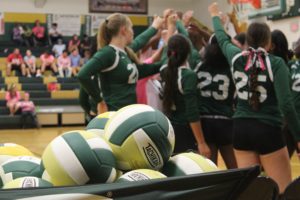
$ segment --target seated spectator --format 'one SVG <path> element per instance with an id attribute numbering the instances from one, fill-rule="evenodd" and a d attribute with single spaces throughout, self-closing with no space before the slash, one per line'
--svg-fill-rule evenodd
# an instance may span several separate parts
<path id="1" fill-rule="evenodd" d="M 84 56 L 82 61 L 82 65 L 84 65 L 90 60 L 91 56 L 91 51 L 87 50 L 84 52 Z"/>
<path id="2" fill-rule="evenodd" d="M 19 101 L 21 98 L 20 92 L 16 90 L 18 89 L 17 88 L 15 84 L 11 84 L 6 93 L 5 98 L 6 102 L 6 106 L 7 106 L 10 112 L 10 116 L 13 116 L 17 110 L 17 106 L 16 106 Z"/>
<path id="3" fill-rule="evenodd" d="M 24 31 L 22 35 L 24 42 L 27 47 L 29 47 L 33 46 L 34 42 L 33 44 L 33 37 L 31 28 L 27 25 L 25 26 L 24 27 Z"/>
<path id="4" fill-rule="evenodd" d="M 51 44 L 55 44 L 59 41 L 57 40 L 62 38 L 62 35 L 59 29 L 58 28 L 58 24 L 56 23 L 52 23 L 52 25 L 49 31 L 49 35 Z"/>
<path id="5" fill-rule="evenodd" d="M 25 93 L 23 101 L 19 101 L 16 105 L 16 109 L 18 110 L 19 108 L 21 111 L 21 113 L 22 117 L 21 117 L 23 128 L 29 128 L 38 127 L 38 123 L 35 110 L 35 106 L 33 102 L 34 101 L 30 101 L 30 97 L 29 93 Z"/>
<path id="6" fill-rule="evenodd" d="M 71 61 L 70 57 L 68 55 L 68 51 L 66 50 L 64 50 L 62 55 L 58 58 L 57 63 L 60 77 L 71 77 L 72 74 Z"/>
<path id="7" fill-rule="evenodd" d="M 69 42 L 68 46 L 68 50 L 70 53 L 74 50 L 72 49 L 79 49 L 80 47 L 80 41 L 78 37 L 79 36 L 75 34 Z"/>
<path id="8" fill-rule="evenodd" d="M 80 56 L 78 51 L 77 49 L 73 49 L 73 50 L 69 57 L 70 57 L 71 62 L 72 72 L 73 76 L 76 76 L 80 69 L 81 63 L 81 56 Z"/>
<path id="9" fill-rule="evenodd" d="M 23 45 L 24 41 L 22 35 L 22 34 L 24 31 L 22 27 L 19 23 L 15 23 L 15 25 L 12 31 L 12 39 L 18 46 Z"/>
<path id="10" fill-rule="evenodd" d="M 33 55 L 32 54 L 31 50 L 27 50 L 26 52 L 26 56 L 24 57 L 24 61 L 26 68 L 27 73 L 27 77 L 32 77 L 30 76 L 36 75 L 37 77 L 41 76 L 41 74 L 40 69 L 37 69 L 36 66 L 36 57 Z"/>
<path id="11" fill-rule="evenodd" d="M 45 43 L 45 29 L 44 27 L 40 25 L 40 21 L 38 20 L 36 20 L 35 23 L 35 25 L 32 30 L 34 38 L 35 46 L 40 45 L 38 44 L 44 45 Z"/>
<path id="12" fill-rule="evenodd" d="M 58 39 L 58 43 L 53 46 L 52 50 L 54 53 L 56 58 L 58 58 L 61 54 L 62 56 L 63 51 L 66 49 L 66 45 L 64 44 L 62 39 Z"/>
<path id="13" fill-rule="evenodd" d="M 92 45 L 90 38 L 89 39 L 88 35 L 84 34 L 83 39 L 81 42 L 80 47 L 80 55 L 83 56 L 84 56 L 84 53 L 86 50 L 91 51 Z"/>
<path id="14" fill-rule="evenodd" d="M 22 76 L 26 76 L 26 68 L 23 61 L 22 54 L 21 56 L 20 51 L 17 47 L 16 49 L 14 49 L 13 53 L 9 54 L 9 56 L 7 58 L 7 76 L 9 76 L 11 75 L 11 71 L 15 70 L 19 72 L 21 72 Z"/>
<path id="15" fill-rule="evenodd" d="M 47 51 L 40 56 L 41 64 L 41 71 L 42 75 L 44 73 L 46 69 L 50 68 L 54 73 L 57 77 L 58 73 L 58 71 L 57 67 L 55 63 L 55 59 L 53 55 L 49 52 Z"/>

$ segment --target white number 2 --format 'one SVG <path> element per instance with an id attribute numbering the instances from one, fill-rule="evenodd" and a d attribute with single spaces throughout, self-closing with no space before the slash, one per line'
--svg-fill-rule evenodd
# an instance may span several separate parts
<path id="1" fill-rule="evenodd" d="M 249 96 L 251 97 L 252 93 L 246 92 L 248 91 L 243 90 L 246 85 L 247 85 L 248 81 L 248 77 L 245 73 L 237 71 L 235 72 L 234 73 L 234 78 L 236 81 L 236 87 L 237 93 L 239 98 L 244 100 L 248 100 Z M 260 103 L 264 102 L 267 98 L 267 90 L 262 86 L 258 86 L 256 90 L 260 93 L 260 95 L 259 99 Z M 267 80 L 267 79 L 266 75 L 258 75 L 258 82 L 266 82 Z"/>
<path id="2" fill-rule="evenodd" d="M 293 81 L 292 90 L 296 92 L 300 92 L 300 74 L 297 74 L 292 77 L 293 79 Z"/>
<path id="3" fill-rule="evenodd" d="M 198 84 L 198 88 L 200 88 L 201 94 L 201 96 L 206 97 L 212 97 L 217 100 L 224 100 L 228 98 L 228 90 L 230 82 L 229 78 L 227 76 L 223 75 L 217 75 L 213 77 L 212 77 L 210 73 L 206 72 L 199 72 L 198 74 L 198 78 L 201 79 L 205 79 Z M 211 91 L 203 89 L 213 83 L 212 82 L 216 83 L 220 83 L 218 89 L 220 91 Z"/>
<path id="4" fill-rule="evenodd" d="M 128 64 L 127 66 L 127 70 L 132 70 L 131 74 L 129 76 L 128 82 L 129 84 L 133 84 L 137 82 L 138 78 L 138 72 L 137 68 L 135 64 Z"/>

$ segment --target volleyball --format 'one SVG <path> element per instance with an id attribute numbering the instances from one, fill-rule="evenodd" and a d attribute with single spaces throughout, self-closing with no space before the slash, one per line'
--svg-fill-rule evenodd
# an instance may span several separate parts
<path id="1" fill-rule="evenodd" d="M 165 178 L 167 177 L 163 174 L 157 171 L 148 169 L 137 169 L 139 170 L 134 170 L 126 173 L 119 178 L 116 182 L 129 182 L 136 181 L 149 180 L 154 179 Z"/>
<path id="2" fill-rule="evenodd" d="M 210 160 L 198 154 L 194 153 L 182 153 L 175 156 L 171 157 L 162 170 L 162 173 L 169 177 L 176 176 L 181 176 L 195 174 L 207 172 L 219 171 L 216 165 Z"/>
<path id="3" fill-rule="evenodd" d="M 101 114 L 96 117 L 89 122 L 86 128 L 87 131 L 92 132 L 96 134 L 101 137 L 104 136 L 104 129 L 107 122 L 116 112 L 107 112 L 102 114 Z"/>
<path id="4" fill-rule="evenodd" d="M 3 143 L 1 144 L 0 145 L 0 165 L 4 162 L 14 157 L 19 156 L 33 156 L 33 154 L 26 148 L 20 145 L 12 143 Z"/>
<path id="5" fill-rule="evenodd" d="M 46 148 L 42 156 L 42 165 L 41 169 L 43 173 L 42 177 L 48 180 L 50 180 L 53 185 L 57 186 L 76 185 L 80 185 L 92 183 L 109 183 L 114 181 L 117 177 L 117 173 L 115 167 L 115 158 L 109 145 L 105 141 L 105 140 L 93 133 L 85 131 L 71 131 L 55 138 Z"/>
<path id="6" fill-rule="evenodd" d="M 3 163 L 0 167 L 0 176 L 3 185 L 13 180 L 21 177 L 30 176 L 39 177 L 41 176 L 40 169 L 40 164 L 41 160 L 38 158 L 31 156 L 19 156 L 11 159 Z"/>
<path id="7" fill-rule="evenodd" d="M 127 106 L 121 109 L 111 118 L 110 118 L 105 127 L 105 137 L 109 143 L 116 157 L 118 168 L 122 170 L 143 169 L 160 169 L 169 159 L 173 152 L 175 140 L 174 132 L 171 124 L 165 115 L 149 106 L 136 104 L 134 105 Z"/>
<path id="8" fill-rule="evenodd" d="M 23 177 L 14 180 L 8 183 L 3 186 L 3 189 L 23 188 L 29 188 L 46 187 L 52 187 L 52 184 L 47 181 L 44 180 L 40 178 L 34 177 Z"/>

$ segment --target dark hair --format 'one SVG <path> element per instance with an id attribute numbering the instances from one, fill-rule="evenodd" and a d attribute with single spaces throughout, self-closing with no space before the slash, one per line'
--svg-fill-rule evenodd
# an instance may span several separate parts
<path id="1" fill-rule="evenodd" d="M 238 34 L 233 38 L 236 40 L 242 45 L 245 45 L 246 43 L 246 33 L 243 32 Z"/>
<path id="2" fill-rule="evenodd" d="M 259 47 L 264 48 L 268 45 L 271 39 L 271 32 L 267 24 L 266 23 L 262 23 L 254 22 L 249 27 L 246 36 L 246 40 L 248 44 L 248 46 L 254 48 L 254 49 L 258 49 Z M 257 111 L 258 109 L 259 111 L 259 98 L 260 94 L 257 90 L 258 84 L 258 74 L 260 73 L 261 69 L 257 67 L 253 66 L 252 68 L 251 66 L 250 83 L 250 88 L 249 88 L 252 95 L 249 99 L 249 103 L 253 110 Z"/>
<path id="3" fill-rule="evenodd" d="M 52 27 L 53 26 L 57 27 L 59 25 L 56 23 L 52 23 Z"/>
<path id="4" fill-rule="evenodd" d="M 273 47 L 271 52 L 276 56 L 280 57 L 287 63 L 288 63 L 289 57 L 289 52 L 290 54 L 288 47 L 288 42 L 286 37 L 282 31 L 278 30 L 273 30 L 271 34 L 272 38 L 272 47 Z"/>
<path id="5" fill-rule="evenodd" d="M 229 68 L 229 65 L 226 59 L 226 58 L 222 52 L 222 51 L 215 36 L 216 35 L 213 35 L 210 40 L 210 43 L 206 46 L 204 56 L 204 60 L 203 64 L 213 67 L 224 67 Z"/>
<path id="6" fill-rule="evenodd" d="M 185 37 L 179 34 L 176 34 L 169 39 L 168 44 L 167 57 L 168 55 L 168 62 L 167 67 L 163 75 L 163 78 L 165 83 L 164 87 L 163 104 L 164 111 L 168 116 L 171 112 L 171 110 L 174 102 L 175 94 L 175 89 L 177 85 L 178 72 L 178 68 L 184 64 L 187 60 L 189 53 L 190 55 L 191 48 L 190 44 Z"/>
<path id="7" fill-rule="evenodd" d="M 67 50 L 63 50 L 62 54 L 63 53 L 68 53 L 68 51 Z"/>

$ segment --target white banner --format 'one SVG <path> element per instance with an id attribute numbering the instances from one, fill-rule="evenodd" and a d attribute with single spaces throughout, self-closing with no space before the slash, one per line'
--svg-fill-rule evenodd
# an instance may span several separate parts
<path id="1" fill-rule="evenodd" d="M 53 14 L 53 23 L 57 23 L 58 24 L 58 28 L 64 37 L 65 36 L 71 36 L 75 34 L 80 35 L 81 25 L 81 15 L 69 15 L 57 14 Z"/>
<path id="2" fill-rule="evenodd" d="M 91 34 L 94 35 L 97 33 L 101 23 L 105 20 L 107 16 L 105 15 L 92 15 L 91 18 Z"/>
<path id="3" fill-rule="evenodd" d="M 5 28 L 4 17 L 4 13 L 1 13 L 0 11 L 0 35 L 4 35 L 5 33 Z"/>

